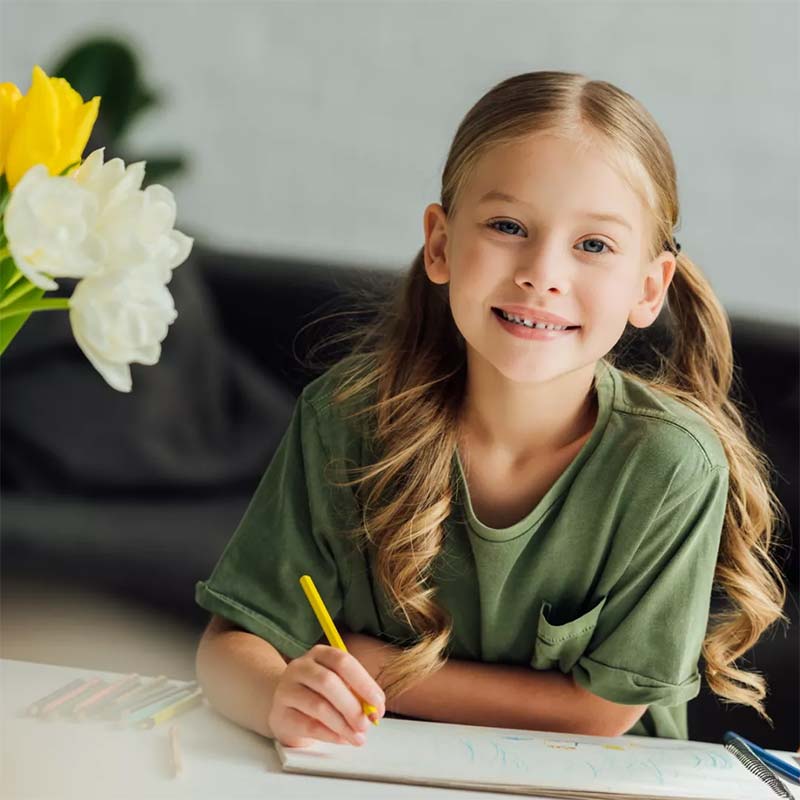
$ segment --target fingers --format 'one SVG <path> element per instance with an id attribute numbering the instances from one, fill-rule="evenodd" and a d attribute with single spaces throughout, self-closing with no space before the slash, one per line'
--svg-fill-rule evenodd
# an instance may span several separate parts
<path id="1" fill-rule="evenodd" d="M 317 645 L 309 651 L 315 661 L 338 675 L 343 682 L 362 699 L 376 708 L 380 717 L 385 713 L 385 694 L 366 669 L 358 660 L 349 653 L 324 645 Z M 363 718 L 363 710 L 358 699 L 354 698 L 358 709 L 356 713 Z M 345 709 L 337 704 L 337 708 L 346 716 Z M 352 709 L 352 703 L 348 702 L 347 707 Z"/>
<path id="2" fill-rule="evenodd" d="M 359 663 L 347 653 L 330 648 L 326 648 L 334 653 L 333 658 L 329 653 L 309 651 L 310 658 L 304 663 L 302 672 L 298 676 L 298 681 L 306 687 L 326 700 L 349 728 L 351 733 L 360 733 L 368 727 L 369 721 L 365 715 L 360 699 L 354 695 L 352 687 L 347 678 L 352 671 L 352 665 L 347 665 L 348 661 Z M 376 695 L 378 712 L 380 715 L 382 706 Z M 324 662 L 320 663 L 317 658 Z"/>
<path id="3" fill-rule="evenodd" d="M 358 746 L 363 745 L 366 740 L 361 730 L 354 730 L 345 718 L 326 697 L 302 684 L 297 684 L 289 702 L 291 709 L 307 717 L 307 725 L 303 728 L 309 736 L 339 743 L 345 742 Z M 318 730 L 325 736 L 318 736 L 314 732 Z"/>
<path id="4" fill-rule="evenodd" d="M 326 645 L 317 645 L 306 653 L 288 664 L 275 693 L 269 725 L 280 741 L 288 746 L 301 746 L 316 739 L 323 741 L 360 746 L 367 742 L 363 732 L 371 725 L 362 708 L 361 699 L 375 706 L 377 717 L 385 715 L 385 694 L 360 662 L 351 654 Z"/>
<path id="5" fill-rule="evenodd" d="M 292 747 L 300 747 L 313 744 L 315 740 L 330 742 L 336 744 L 347 744 L 351 742 L 330 729 L 318 720 L 314 719 L 294 708 L 287 708 L 284 713 L 286 728 L 292 732 L 279 737 L 282 744 Z"/>

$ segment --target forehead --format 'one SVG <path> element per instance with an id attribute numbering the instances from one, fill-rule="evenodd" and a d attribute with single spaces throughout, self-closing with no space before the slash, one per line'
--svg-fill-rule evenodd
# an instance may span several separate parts
<path id="1" fill-rule="evenodd" d="M 593 213 L 618 216 L 627 222 L 631 230 L 618 225 L 620 231 L 634 233 L 640 229 L 643 219 L 643 206 L 637 194 L 610 164 L 599 148 L 550 135 L 535 135 L 516 142 L 493 147 L 478 159 L 464 189 L 464 201 L 471 206 L 514 204 L 524 211 L 544 217 L 580 216 Z M 511 195 L 516 201 L 500 199 L 499 194 Z"/>

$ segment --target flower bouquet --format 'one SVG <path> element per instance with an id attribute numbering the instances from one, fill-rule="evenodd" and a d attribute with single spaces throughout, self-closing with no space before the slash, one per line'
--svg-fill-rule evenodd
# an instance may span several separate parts
<path id="1" fill-rule="evenodd" d="M 78 346 L 110 386 L 125 393 L 131 390 L 130 362 L 152 365 L 160 359 L 161 344 L 177 314 L 168 286 L 174 269 L 187 259 L 194 240 L 175 229 L 176 207 L 172 191 L 157 183 L 140 189 L 146 169 L 144 160 L 127 166 L 118 157 L 104 163 L 104 147 L 93 151 L 84 161 L 81 157 L 99 112 L 99 95 L 86 103 L 64 78 L 48 77 L 39 66 L 34 66 L 30 91 L 24 97 L 13 83 L 0 83 L 0 355 L 33 311 L 68 310 L 71 328 Z M 79 278 L 70 297 L 44 298 L 45 292 L 60 288 L 54 278 Z"/>

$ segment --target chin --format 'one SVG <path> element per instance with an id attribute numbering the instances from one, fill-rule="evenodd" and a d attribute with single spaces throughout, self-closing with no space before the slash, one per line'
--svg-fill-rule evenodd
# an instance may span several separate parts
<path id="1" fill-rule="evenodd" d="M 510 353 L 500 357 L 495 353 L 485 354 L 470 348 L 474 350 L 471 356 L 482 361 L 500 376 L 511 382 L 521 384 L 541 384 L 555 379 L 571 371 L 582 364 L 573 364 L 572 359 L 566 358 L 562 354 L 558 357 L 549 356 L 530 353 L 523 356 L 512 357 Z"/>
<path id="2" fill-rule="evenodd" d="M 547 383 L 556 379 L 572 371 L 570 364 L 562 361 L 562 364 L 551 364 L 543 363 L 539 365 L 523 364 L 504 366 L 500 365 L 496 366 L 497 371 L 510 382 L 522 385 L 533 385 Z"/>

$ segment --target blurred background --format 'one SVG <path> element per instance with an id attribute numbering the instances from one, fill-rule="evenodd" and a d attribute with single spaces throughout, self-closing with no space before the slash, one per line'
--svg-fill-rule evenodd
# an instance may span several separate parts
<path id="1" fill-rule="evenodd" d="M 391 291 L 423 242 L 422 211 L 439 197 L 441 172 L 453 134 L 467 109 L 494 84 L 515 73 L 559 68 L 615 83 L 641 100 L 662 126 L 675 157 L 682 214 L 675 236 L 708 277 L 730 316 L 749 424 L 775 466 L 775 487 L 792 520 L 780 555 L 790 587 L 788 630 L 776 629 L 749 656 L 748 666 L 765 672 L 775 695 L 767 703 L 775 729 L 741 708 L 726 712 L 706 690 L 690 705 L 692 738 L 714 740 L 731 727 L 767 746 L 795 749 L 800 745 L 797 617 L 798 325 L 800 274 L 795 238 L 800 230 L 800 21 L 796 2 L 197 2 L 1 1 L 0 6 L 0 78 L 28 92 L 34 63 L 67 80 L 87 99 L 101 94 L 100 115 L 84 155 L 104 145 L 106 159 L 147 160 L 145 184 L 163 181 L 177 197 L 178 229 L 195 238 L 194 250 L 169 283 L 178 312 L 156 366 L 132 365 L 133 391 L 127 396 L 108 387 L 75 345 L 65 314 L 34 314 L 0 361 L 2 416 L 2 560 L 1 655 L 10 658 L 189 678 L 206 613 L 193 605 L 194 581 L 207 577 L 238 521 L 287 424 L 298 392 L 322 368 L 302 363 L 307 347 L 341 323 L 335 320 L 306 328 L 324 315 L 351 309 L 351 288 Z"/>

